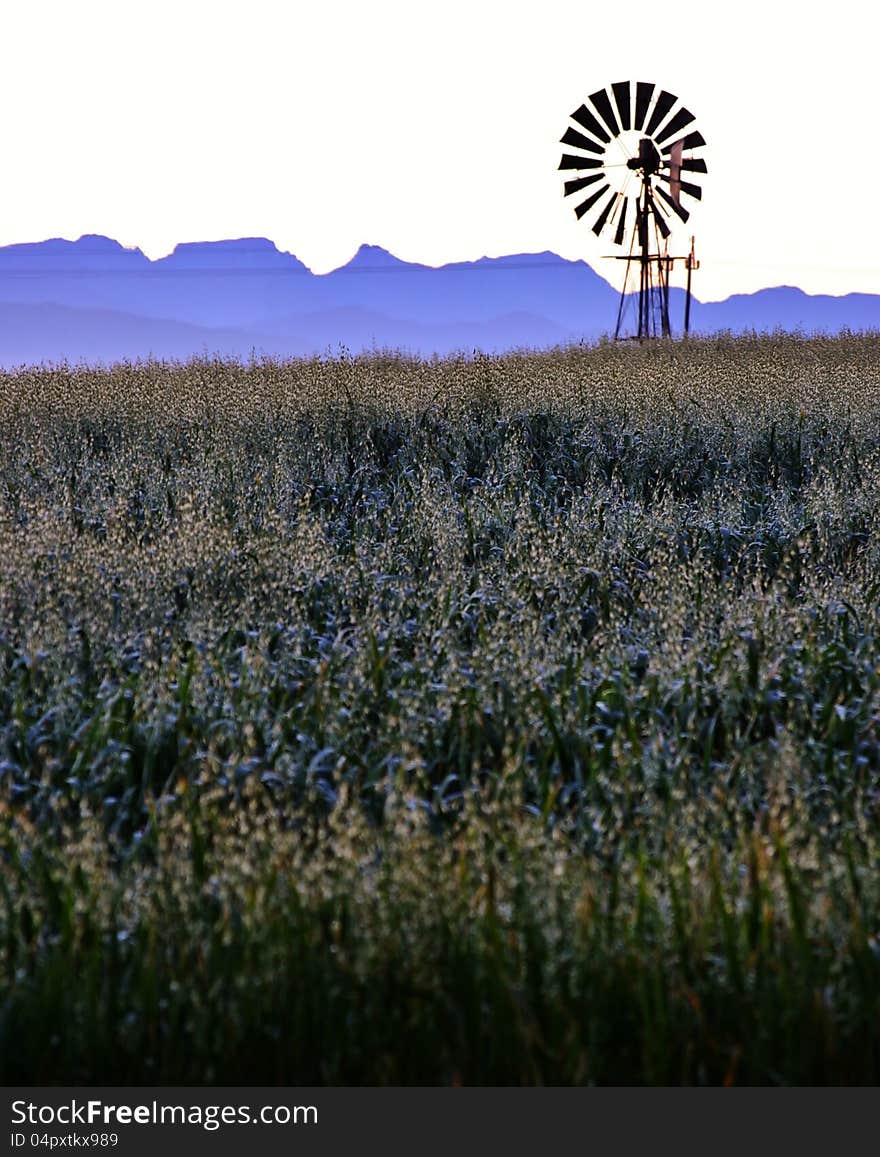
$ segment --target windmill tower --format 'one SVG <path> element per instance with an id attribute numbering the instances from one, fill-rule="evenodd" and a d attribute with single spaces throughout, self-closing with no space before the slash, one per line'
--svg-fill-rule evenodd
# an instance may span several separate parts
<path id="1" fill-rule="evenodd" d="M 565 180 L 564 196 L 588 193 L 574 208 L 578 220 L 593 217 L 592 230 L 597 237 L 605 233 L 626 253 L 614 257 L 627 262 L 615 329 L 615 340 L 628 335 L 640 340 L 670 334 L 669 303 L 669 277 L 675 262 L 682 261 L 688 269 L 684 332 L 689 328 L 691 272 L 697 268 L 692 240 L 689 256 L 670 256 L 667 244 L 674 216 L 686 223 L 690 215 L 681 198 L 702 199 L 702 187 L 682 177 L 682 173 L 707 173 L 706 161 L 693 154 L 707 143 L 700 132 L 693 129 L 694 115 L 679 103 L 677 97 L 651 83 L 622 81 L 593 93 L 571 115 L 572 122 L 560 141 L 573 151 L 563 153 L 558 169 L 580 174 Z M 637 318 L 633 335 L 623 334 L 629 288 L 637 286 Z"/>

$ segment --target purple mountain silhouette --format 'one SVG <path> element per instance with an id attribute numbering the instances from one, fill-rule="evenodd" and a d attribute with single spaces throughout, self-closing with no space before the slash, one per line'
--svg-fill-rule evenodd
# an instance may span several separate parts
<path id="1" fill-rule="evenodd" d="M 275 349 L 270 335 L 254 335 L 242 330 L 199 327 L 188 323 L 147 318 L 112 310 L 75 308 L 49 303 L 36 305 L 0 303 L 0 362 L 5 368 L 63 361 L 93 364 L 118 362 L 152 357 L 183 360 L 201 354 L 246 357 L 257 344 L 267 352 L 286 353 L 280 342 Z"/>
<path id="2" fill-rule="evenodd" d="M 751 330 L 759 331 L 777 328 L 790 331 L 817 332 L 838 332 L 845 328 L 855 331 L 880 329 L 880 296 L 855 292 L 841 297 L 826 295 L 809 295 L 799 288 L 783 286 L 761 290 L 749 295 L 734 295 L 721 302 L 696 305 L 692 316 L 694 328 L 711 332 L 726 328 L 736 332 Z"/>
<path id="3" fill-rule="evenodd" d="M 363 245 L 347 264 L 327 274 L 313 275 L 302 262 L 263 237 L 181 244 L 168 256 L 155 261 L 104 236 L 87 235 L 74 242 L 59 239 L 0 247 L 0 365 L 9 366 L 41 360 L 108 361 L 152 355 L 178 358 L 206 352 L 245 357 L 253 351 L 283 356 L 319 354 L 340 349 L 399 348 L 422 354 L 540 348 L 598 337 L 614 328 L 618 293 L 584 261 L 569 261 L 549 252 L 456 262 L 439 268 L 405 262 L 377 246 Z M 798 330 L 805 332 L 880 329 L 880 295 L 853 294 L 842 297 L 811 296 L 791 287 L 777 287 L 712 303 L 693 302 L 692 327 L 696 332 Z M 673 326 L 680 322 L 683 294 L 676 289 L 671 295 Z"/>

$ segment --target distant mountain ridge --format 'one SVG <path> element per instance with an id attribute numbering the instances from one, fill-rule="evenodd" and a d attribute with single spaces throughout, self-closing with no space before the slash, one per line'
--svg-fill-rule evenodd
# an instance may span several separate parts
<path id="1" fill-rule="evenodd" d="M 550 252 L 504 256 L 435 267 L 403 261 L 379 246 L 363 245 L 347 264 L 327 274 L 313 274 L 302 261 L 263 237 L 182 243 L 169 255 L 153 262 L 141 251 L 100 235 L 86 235 L 75 241 L 56 239 L 0 247 L 0 364 L 6 367 L 40 361 L 105 362 L 151 356 L 176 359 L 207 352 L 246 358 L 251 352 L 293 356 L 394 347 L 422 355 L 546 347 L 578 341 L 593 341 L 613 329 L 619 298 L 617 291 L 584 261 L 570 261 Z M 812 296 L 792 287 L 775 287 L 713 303 L 692 303 L 692 330 L 699 333 L 787 330 L 830 332 L 880 329 L 880 295 Z M 673 328 L 680 326 L 683 292 L 671 291 Z"/>

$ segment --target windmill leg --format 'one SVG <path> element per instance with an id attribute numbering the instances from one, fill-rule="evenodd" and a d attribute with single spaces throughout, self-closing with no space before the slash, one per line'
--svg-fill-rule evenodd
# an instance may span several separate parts
<path id="1" fill-rule="evenodd" d="M 619 341 L 627 286 L 629 280 L 630 264 L 630 260 L 627 261 L 624 281 L 620 296 L 615 329 L 614 340 Z"/>
<path id="2" fill-rule="evenodd" d="M 663 264 L 662 281 L 663 305 L 663 336 L 667 337 L 670 336 L 671 330 L 669 318 L 669 281 L 670 267 L 669 258 L 665 256 Z"/>
<path id="3" fill-rule="evenodd" d="M 648 221 L 649 187 L 647 181 L 643 188 L 643 196 L 639 226 L 641 272 L 640 285 L 639 320 L 639 329 L 638 336 L 640 341 L 650 337 L 651 289 L 651 282 L 649 262 L 649 230 Z"/>

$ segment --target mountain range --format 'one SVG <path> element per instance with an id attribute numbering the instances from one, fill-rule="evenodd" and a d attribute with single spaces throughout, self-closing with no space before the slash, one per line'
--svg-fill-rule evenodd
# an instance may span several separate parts
<path id="1" fill-rule="evenodd" d="M 394 348 L 422 355 L 548 347 L 579 341 L 592 342 L 613 329 L 620 297 L 615 289 L 583 261 L 569 261 L 549 252 L 488 258 L 433 267 L 403 261 L 378 246 L 363 245 L 347 264 L 327 274 L 313 274 L 301 261 L 264 238 L 181 244 L 169 255 L 156 261 L 105 236 L 87 235 L 74 242 L 60 239 L 0 247 L 0 366 L 64 360 L 97 364 L 152 356 L 173 359 L 208 353 L 247 358 L 250 353 L 295 356 Z M 793 287 L 775 287 L 717 302 L 692 304 L 691 331 L 697 333 L 790 330 L 833 333 L 842 330 L 880 330 L 880 295 L 811 296 Z M 672 289 L 669 311 L 676 331 L 683 312 L 683 290 Z"/>

